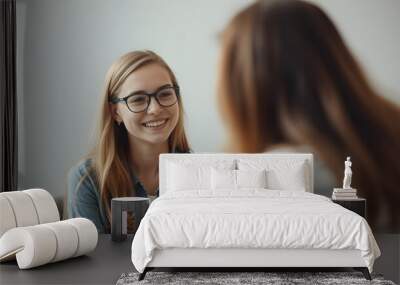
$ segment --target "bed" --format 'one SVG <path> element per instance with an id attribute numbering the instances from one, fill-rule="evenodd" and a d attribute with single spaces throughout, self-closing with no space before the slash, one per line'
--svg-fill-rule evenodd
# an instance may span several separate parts
<path id="1" fill-rule="evenodd" d="M 210 267 L 237 268 L 242 271 L 246 268 L 295 267 L 351 267 L 362 271 L 366 279 L 370 279 L 374 261 L 381 254 L 366 219 L 334 203 L 327 197 L 313 194 L 313 158 L 311 154 L 162 154 L 159 161 L 160 195 L 151 205 L 139 226 L 132 243 L 132 262 L 140 274 L 139 280 L 143 279 L 147 271 L 157 268 Z"/>

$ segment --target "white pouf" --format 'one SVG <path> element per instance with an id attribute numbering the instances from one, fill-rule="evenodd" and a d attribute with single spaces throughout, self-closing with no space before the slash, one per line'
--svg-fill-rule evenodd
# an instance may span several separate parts
<path id="1" fill-rule="evenodd" d="M 98 239 L 97 227 L 89 220 L 82 217 L 63 221 L 26 227 L 18 227 L 7 231 L 0 239 L 0 261 L 11 260 L 15 255 L 20 269 L 26 269 L 39 266 L 47 263 L 54 262 L 85 254 L 95 249 Z"/>
<path id="2" fill-rule="evenodd" d="M 59 213 L 55 202 L 50 193 L 42 189 L 30 189 L 22 191 L 13 191 L 0 193 L 0 237 L 7 231 L 15 227 L 33 226 L 34 225 L 59 221 L 60 219 Z"/>
<path id="3" fill-rule="evenodd" d="M 50 193 L 42 189 L 30 189 L 22 191 L 18 191 L 4 192 L 0 193 L 0 262 L 9 260 L 16 259 L 20 269 L 26 269 L 78 256 L 83 255 L 95 249 L 98 241 L 98 234 L 97 229 L 93 222 L 84 218 L 76 218 L 63 221 L 59 221 L 60 217 L 56 204 Z"/>

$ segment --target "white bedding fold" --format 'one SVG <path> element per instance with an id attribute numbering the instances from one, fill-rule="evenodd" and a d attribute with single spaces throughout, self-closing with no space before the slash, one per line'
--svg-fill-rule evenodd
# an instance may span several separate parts
<path id="1" fill-rule="evenodd" d="M 142 221 L 132 243 L 132 261 L 136 269 L 141 273 L 152 258 L 154 249 L 175 248 L 262 248 L 359 249 L 367 266 L 372 273 L 373 261 L 381 254 L 366 220 L 354 213 L 332 202 L 328 198 L 318 195 L 305 192 L 291 191 L 277 191 L 261 189 L 242 189 L 238 191 L 201 192 L 197 190 L 174 193 L 167 193 L 153 202 Z"/>

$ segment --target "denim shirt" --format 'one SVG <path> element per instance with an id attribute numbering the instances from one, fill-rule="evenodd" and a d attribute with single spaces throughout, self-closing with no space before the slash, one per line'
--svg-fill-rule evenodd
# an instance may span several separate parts
<path id="1" fill-rule="evenodd" d="M 68 189 L 67 202 L 68 218 L 83 217 L 91 220 L 97 228 L 99 233 L 108 233 L 110 228 L 101 199 L 97 180 L 92 167 L 92 159 L 86 159 L 71 169 L 68 174 Z M 137 197 L 147 197 L 147 193 L 142 184 L 132 172 L 132 178 L 135 192 Z M 157 190 L 157 197 L 159 193 L 159 190 Z"/>

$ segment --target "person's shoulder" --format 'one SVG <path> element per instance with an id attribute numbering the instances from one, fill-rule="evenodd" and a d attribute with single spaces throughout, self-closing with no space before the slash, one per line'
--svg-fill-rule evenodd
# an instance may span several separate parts
<path id="1" fill-rule="evenodd" d="M 68 190 L 71 195 L 72 196 L 76 195 L 80 197 L 90 197 L 94 198 L 97 196 L 98 188 L 98 184 L 95 173 L 93 159 L 87 159 L 82 160 L 71 168 L 68 174 Z"/>
<path id="2" fill-rule="evenodd" d="M 93 160 L 92 158 L 88 158 L 82 160 L 76 164 L 76 165 L 71 168 L 68 174 L 68 179 L 70 183 L 74 181 L 78 182 L 87 177 L 88 178 L 93 178 L 94 170 L 93 166 L 94 166 Z"/>
<path id="3" fill-rule="evenodd" d="M 91 158 L 86 158 L 88 159 L 83 159 L 71 168 L 70 172 L 74 172 L 81 175 L 84 175 L 90 172 L 92 172 L 93 166 L 93 159 Z"/>
<path id="4" fill-rule="evenodd" d="M 97 221 L 97 213 L 100 199 L 98 189 L 98 185 L 95 173 L 93 159 L 83 159 L 71 168 L 68 173 L 68 186 L 67 203 L 68 207 L 67 210 L 69 218 L 76 217 L 85 217 Z M 101 223 L 99 222 L 95 225 L 99 228 Z"/>
<path id="5" fill-rule="evenodd" d="M 268 148 L 269 149 L 265 150 L 265 153 L 272 153 L 270 154 L 279 153 L 288 153 L 286 154 L 295 153 L 313 153 L 313 151 L 311 147 L 304 145 L 300 145 L 282 144 L 277 144 L 273 146 Z"/>

